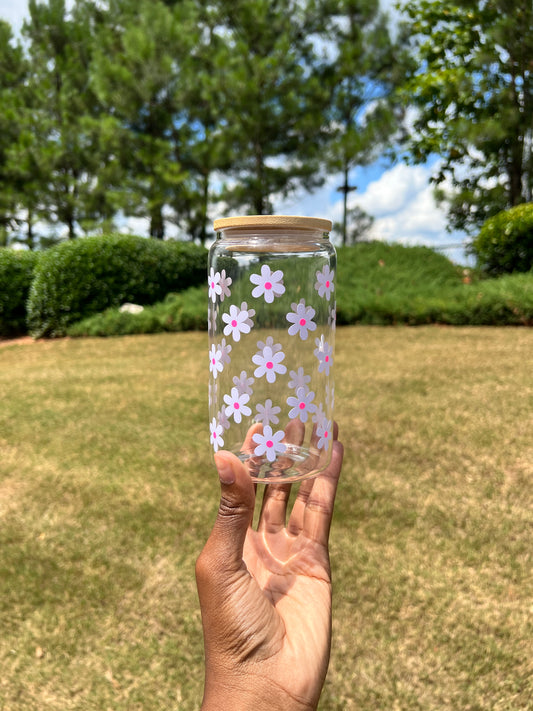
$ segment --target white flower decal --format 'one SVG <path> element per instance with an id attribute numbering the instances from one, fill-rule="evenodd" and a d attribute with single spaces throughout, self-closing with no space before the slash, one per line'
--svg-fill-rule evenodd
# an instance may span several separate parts
<path id="1" fill-rule="evenodd" d="M 289 412 L 289 416 L 291 419 L 300 418 L 301 422 L 305 423 L 308 419 L 308 413 L 317 411 L 316 405 L 312 402 L 315 396 L 315 393 L 306 389 L 308 388 L 301 387 L 297 389 L 296 397 L 290 395 L 287 399 L 287 404 L 292 408 Z"/>
<path id="2" fill-rule="evenodd" d="M 208 292 L 211 299 L 213 303 L 215 303 L 217 295 L 221 295 L 222 289 L 220 282 L 221 276 L 219 272 L 214 273 L 214 269 L 215 268 L 211 267 L 208 279 L 208 285 L 209 289 Z"/>
<path id="3" fill-rule="evenodd" d="M 308 391 L 308 384 L 311 380 L 311 376 L 304 374 L 303 367 L 299 367 L 297 371 L 290 371 L 289 375 L 291 379 L 288 384 L 291 389 L 297 390 L 303 386 Z"/>
<path id="4" fill-rule="evenodd" d="M 274 433 L 269 425 L 263 427 L 263 433 L 255 433 L 252 437 L 254 442 L 258 445 L 254 450 L 254 454 L 258 456 L 266 455 L 268 462 L 274 462 L 277 453 L 282 454 L 286 449 L 286 445 L 281 441 L 284 436 L 284 431 L 280 430 Z"/>
<path id="5" fill-rule="evenodd" d="M 253 393 L 252 386 L 254 382 L 254 378 L 247 375 L 246 371 L 241 371 L 240 376 L 233 376 L 233 382 L 240 394 L 245 393 L 251 396 Z"/>
<path id="6" fill-rule="evenodd" d="M 323 334 L 320 339 L 316 338 L 315 341 L 317 348 L 313 351 L 319 362 L 318 372 L 324 372 L 328 377 L 333 360 L 332 355 L 333 349 L 324 338 Z"/>
<path id="7" fill-rule="evenodd" d="M 209 355 L 210 366 L 210 370 L 214 378 L 216 379 L 219 372 L 222 372 L 223 368 L 222 355 L 222 351 L 213 344 L 212 343 Z"/>
<path id="8" fill-rule="evenodd" d="M 221 354 L 221 359 L 223 363 L 228 364 L 230 363 L 231 359 L 229 355 L 233 347 L 229 344 L 226 344 L 226 340 L 224 337 L 221 342 L 220 348 Z"/>
<path id="9" fill-rule="evenodd" d="M 332 271 L 328 265 L 324 265 L 322 271 L 316 271 L 316 279 L 315 288 L 318 292 L 319 296 L 325 297 L 328 302 L 334 289 L 334 271 Z"/>
<path id="10" fill-rule="evenodd" d="M 232 278 L 226 275 L 226 271 L 223 269 L 220 274 L 219 284 L 220 286 L 220 300 L 223 301 L 225 297 L 231 297 L 231 292 L 229 287 L 232 283 Z"/>
<path id="11" fill-rule="evenodd" d="M 312 421 L 319 427 L 323 426 L 327 421 L 326 415 L 323 409 L 322 403 L 320 403 L 317 408 L 315 413 L 312 418 Z"/>
<path id="12" fill-rule="evenodd" d="M 222 407 L 217 414 L 217 421 L 223 428 L 225 430 L 229 429 L 230 425 L 229 419 L 226 415 L 225 410 L 223 405 Z"/>
<path id="13" fill-rule="evenodd" d="M 257 342 L 257 347 L 262 350 L 267 346 L 271 348 L 273 353 L 277 353 L 278 351 L 282 350 L 282 345 L 279 343 L 274 343 L 274 340 L 272 336 L 268 336 L 266 339 L 266 342 L 260 341 Z"/>
<path id="14" fill-rule="evenodd" d="M 237 386 L 231 389 L 231 395 L 224 394 L 224 401 L 226 404 L 225 413 L 228 418 L 233 416 L 235 422 L 240 423 L 243 415 L 248 417 L 251 413 L 251 409 L 247 405 L 250 397 L 247 393 L 239 393 Z"/>
<path id="15" fill-rule="evenodd" d="M 279 423 L 279 418 L 276 416 L 281 412 L 281 408 L 277 406 L 273 406 L 271 399 L 267 399 L 263 405 L 258 403 L 256 407 L 257 411 L 257 415 L 254 417 L 255 421 L 261 422 L 265 425 L 269 425 L 270 423 L 277 424 Z"/>
<path id="16" fill-rule="evenodd" d="M 216 321 L 217 319 L 216 314 L 216 310 L 214 309 L 208 308 L 208 332 L 213 335 L 216 333 Z"/>
<path id="17" fill-rule="evenodd" d="M 306 340 L 308 336 L 308 331 L 312 331 L 316 330 L 317 326 L 312 320 L 315 314 L 315 310 L 310 306 L 305 306 L 305 300 L 302 298 L 298 304 L 294 303 L 291 304 L 292 312 L 290 312 L 286 315 L 286 319 L 292 324 L 288 330 L 289 335 L 293 336 L 299 333 L 301 340 Z"/>
<path id="18" fill-rule="evenodd" d="M 276 374 L 282 374 L 286 373 L 286 367 L 281 361 L 285 358 L 285 354 L 280 350 L 274 353 L 274 348 L 269 346 L 265 346 L 252 357 L 252 362 L 258 366 L 253 373 L 256 378 L 264 376 L 270 384 L 276 381 Z"/>
<path id="19" fill-rule="evenodd" d="M 227 325 L 224 328 L 223 332 L 225 336 L 232 335 L 234 341 L 239 342 L 242 333 L 245 334 L 249 333 L 253 325 L 250 320 L 250 315 L 246 302 L 242 302 L 240 310 L 236 305 L 231 304 L 229 314 L 225 313 L 221 315 L 223 320 Z"/>
<path id="20" fill-rule="evenodd" d="M 319 439 L 318 438 L 317 448 L 328 450 L 330 441 L 332 438 L 332 425 L 331 421 L 325 420 L 322 424 L 318 425 L 316 433 Z"/>
<path id="21" fill-rule="evenodd" d="M 329 309 L 328 320 L 328 324 L 332 330 L 336 330 L 336 302 L 334 302 L 333 306 Z"/>
<path id="22" fill-rule="evenodd" d="M 263 264 L 261 268 L 261 274 L 253 274 L 249 277 L 252 283 L 257 285 L 252 292 L 252 297 L 257 298 L 264 296 L 266 303 L 273 303 L 275 296 L 280 296 L 285 292 L 285 288 L 282 282 L 283 278 L 283 272 L 279 270 L 272 272 L 268 265 Z"/>
<path id="23" fill-rule="evenodd" d="M 210 425 L 210 441 L 213 447 L 215 452 L 224 445 L 224 441 L 222 437 L 223 431 L 222 425 L 218 424 L 214 416 Z"/>

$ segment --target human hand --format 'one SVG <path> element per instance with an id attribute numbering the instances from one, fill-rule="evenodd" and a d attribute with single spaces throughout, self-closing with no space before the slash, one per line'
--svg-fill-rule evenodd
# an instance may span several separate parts
<path id="1" fill-rule="evenodd" d="M 213 530 L 197 562 L 196 573 L 204 636 L 206 671 L 203 711 L 231 709 L 277 710 L 316 709 L 328 666 L 331 640 L 331 583 L 328 544 L 335 495 L 342 464 L 343 450 L 335 428 L 331 463 L 326 470 L 314 479 L 302 481 L 287 523 L 286 516 L 291 484 L 269 484 L 265 488 L 257 531 L 252 528 L 255 499 L 254 485 L 246 468 L 236 456 L 226 451 L 218 451 L 215 458 L 221 484 L 221 502 Z"/>

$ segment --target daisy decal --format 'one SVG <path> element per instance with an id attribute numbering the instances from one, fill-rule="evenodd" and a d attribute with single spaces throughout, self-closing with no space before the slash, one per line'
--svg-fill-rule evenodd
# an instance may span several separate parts
<path id="1" fill-rule="evenodd" d="M 250 398 L 249 394 L 239 392 L 237 387 L 232 387 L 230 395 L 224 394 L 224 401 L 226 404 L 225 413 L 228 418 L 233 416 L 235 422 L 240 423 L 243 415 L 248 417 L 251 413 L 251 409 L 247 405 Z"/>
<path id="2" fill-rule="evenodd" d="M 316 411 L 311 420 L 319 427 L 323 427 L 327 421 L 326 414 L 324 411 L 322 403 L 320 403 L 316 409 Z"/>
<path id="3" fill-rule="evenodd" d="M 217 318 L 215 309 L 208 308 L 208 333 L 213 336 L 216 332 L 216 324 Z"/>
<path id="4" fill-rule="evenodd" d="M 219 272 L 214 273 L 214 269 L 215 268 L 211 267 L 208 279 L 208 290 L 209 298 L 215 303 L 217 295 L 221 295 L 222 291 L 222 288 L 220 283 L 221 275 Z"/>
<path id="5" fill-rule="evenodd" d="M 285 292 L 285 288 L 282 282 L 283 278 L 283 272 L 279 270 L 272 272 L 268 265 L 263 263 L 260 274 L 253 274 L 249 277 L 251 282 L 256 285 L 252 292 L 253 298 L 260 298 L 262 295 L 267 303 L 272 303 L 275 297 L 280 296 Z"/>
<path id="6" fill-rule="evenodd" d="M 329 309 L 328 318 L 328 324 L 332 330 L 335 330 L 336 326 L 336 302 L 334 302 L 333 306 Z"/>
<path id="7" fill-rule="evenodd" d="M 292 396 L 287 398 L 287 404 L 292 408 L 289 412 L 289 416 L 291 419 L 300 418 L 302 423 L 306 423 L 308 419 L 308 413 L 317 411 L 316 405 L 312 402 L 315 396 L 315 393 L 306 389 L 308 388 L 301 387 L 297 389 L 296 397 Z"/>
<path id="8" fill-rule="evenodd" d="M 212 343 L 209 355 L 209 364 L 210 370 L 214 378 L 216 379 L 219 372 L 222 372 L 223 368 L 222 355 L 222 351 L 213 344 Z"/>
<path id="9" fill-rule="evenodd" d="M 286 315 L 286 319 L 292 324 L 288 330 L 289 335 L 293 336 L 299 333 L 301 340 L 306 340 L 308 336 L 308 332 L 316 330 L 316 323 L 312 320 L 315 314 L 315 310 L 310 306 L 305 306 L 305 300 L 302 298 L 298 304 L 294 303 L 291 304 L 292 312 L 290 312 Z"/>
<path id="10" fill-rule="evenodd" d="M 273 406 L 271 399 L 267 399 L 264 404 L 265 405 L 259 403 L 256 405 L 257 413 L 254 419 L 257 422 L 262 422 L 264 426 L 268 425 L 271 423 L 278 424 L 280 419 L 276 416 L 281 412 L 281 408 L 277 406 Z"/>
<path id="11" fill-rule="evenodd" d="M 257 347 L 262 350 L 267 346 L 271 348 L 273 353 L 275 353 L 282 350 L 282 345 L 278 343 L 274 343 L 274 340 L 272 336 L 268 336 L 265 342 L 261 341 L 257 341 Z"/>
<path id="12" fill-rule="evenodd" d="M 315 342 L 318 347 L 314 350 L 314 354 L 317 358 L 319 362 L 318 368 L 318 372 L 324 372 L 328 377 L 329 375 L 330 368 L 333 362 L 333 349 L 324 338 L 323 334 L 320 339 L 316 338 Z"/>
<path id="13" fill-rule="evenodd" d="M 318 292 L 319 296 L 325 297 L 328 302 L 334 289 L 334 271 L 330 270 L 329 265 L 324 265 L 322 271 L 316 271 L 316 277 L 315 288 Z"/>
<path id="14" fill-rule="evenodd" d="M 222 406 L 222 407 L 217 414 L 217 420 L 218 424 L 222 426 L 223 430 L 225 430 L 229 429 L 230 425 L 229 419 L 228 418 L 225 412 L 224 406 Z"/>
<path id="15" fill-rule="evenodd" d="M 291 379 L 288 384 L 289 388 L 296 390 L 302 387 L 308 390 L 308 384 L 311 380 L 311 376 L 305 375 L 302 367 L 299 367 L 297 371 L 290 371 L 289 375 Z"/>
<path id="16" fill-rule="evenodd" d="M 318 449 L 323 449 L 327 451 L 329 447 L 329 444 L 332 438 L 332 425 L 331 421 L 325 420 L 322 424 L 317 426 L 317 430 L 316 432 L 318 439 L 317 445 Z"/>
<path id="17" fill-rule="evenodd" d="M 274 351 L 274 347 L 265 346 L 252 357 L 253 363 L 258 366 L 254 371 L 254 375 L 257 379 L 265 375 L 268 383 L 274 383 L 276 379 L 276 374 L 282 374 L 286 373 L 286 367 L 281 361 L 285 358 L 285 354 L 280 350 Z"/>
<path id="18" fill-rule="evenodd" d="M 229 314 L 227 313 L 222 314 L 222 320 L 227 324 L 224 328 L 223 332 L 225 336 L 232 335 L 233 339 L 237 342 L 240 340 L 241 334 L 248 334 L 254 324 L 250 325 L 250 314 L 248 310 L 246 302 L 242 302 L 240 310 L 236 305 L 231 304 Z"/>
<path id="19" fill-rule="evenodd" d="M 220 274 L 219 284 L 220 288 L 220 300 L 223 301 L 225 297 L 231 297 L 231 292 L 229 287 L 232 283 L 232 278 L 226 275 L 225 269 L 223 269 Z"/>
<path id="20" fill-rule="evenodd" d="M 233 348 L 230 344 L 226 344 L 226 340 L 227 339 L 223 338 L 220 345 L 221 359 L 224 364 L 229 364 L 231 360 L 229 354 Z"/>
<path id="21" fill-rule="evenodd" d="M 261 456 L 266 455 L 267 460 L 270 462 L 274 462 L 276 458 L 276 454 L 280 454 L 286 451 L 286 445 L 281 441 L 284 436 L 284 431 L 280 430 L 274 433 L 269 425 L 263 427 L 263 433 L 257 433 L 253 434 L 252 439 L 257 445 L 254 450 L 254 454 L 257 456 Z"/>
<path id="22" fill-rule="evenodd" d="M 241 371 L 240 376 L 233 376 L 233 382 L 240 394 L 245 393 L 251 396 L 253 393 L 252 386 L 254 382 L 254 378 L 247 375 L 246 371 Z"/>
<path id="23" fill-rule="evenodd" d="M 213 417 L 210 426 L 210 441 L 213 447 L 215 452 L 217 452 L 219 448 L 224 446 L 224 441 L 222 437 L 223 431 L 222 425 L 218 424 L 215 417 Z"/>

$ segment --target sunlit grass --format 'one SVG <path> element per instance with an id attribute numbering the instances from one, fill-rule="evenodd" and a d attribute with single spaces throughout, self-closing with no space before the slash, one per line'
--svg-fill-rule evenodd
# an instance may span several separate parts
<path id="1" fill-rule="evenodd" d="M 203 677 L 201 630 L 194 580 L 194 561 L 212 525 L 218 502 L 218 487 L 209 449 L 207 431 L 206 334 L 188 333 L 95 340 L 66 340 L 0 347 L 0 705 L 11 711 L 76 709 L 121 710 L 199 709 Z M 378 328 L 354 327 L 337 331 L 336 412 L 347 453 L 332 532 L 332 563 L 334 575 L 334 640 L 330 669 L 320 709 L 519 710 L 533 706 L 531 534 L 533 519 L 533 368 L 533 332 L 528 329 Z"/>

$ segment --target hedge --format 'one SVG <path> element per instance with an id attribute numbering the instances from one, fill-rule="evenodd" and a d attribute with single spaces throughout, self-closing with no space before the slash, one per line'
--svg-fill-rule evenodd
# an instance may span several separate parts
<path id="1" fill-rule="evenodd" d="M 521 272 L 529 272 L 533 267 L 533 203 L 525 203 L 501 212 L 486 220 L 478 235 L 471 244 L 471 251 L 476 257 L 479 267 L 486 273 L 492 276 L 498 276 L 506 273 Z"/>
<path id="2" fill-rule="evenodd" d="M 36 338 L 46 336 L 55 337 L 65 335 L 68 325 L 126 301 L 146 305 L 162 300 L 168 292 L 178 291 L 205 282 L 207 250 L 191 243 L 164 241 L 121 235 L 83 238 L 63 243 L 44 252 L 37 266 L 28 301 L 28 325 L 30 333 Z"/>
<path id="3" fill-rule="evenodd" d="M 15 250 L 11 248 L 4 247 L 0 249 L 0 337 L 14 337 L 26 333 L 26 302 L 32 281 L 34 270 L 40 257 L 40 253 L 22 250 Z"/>

